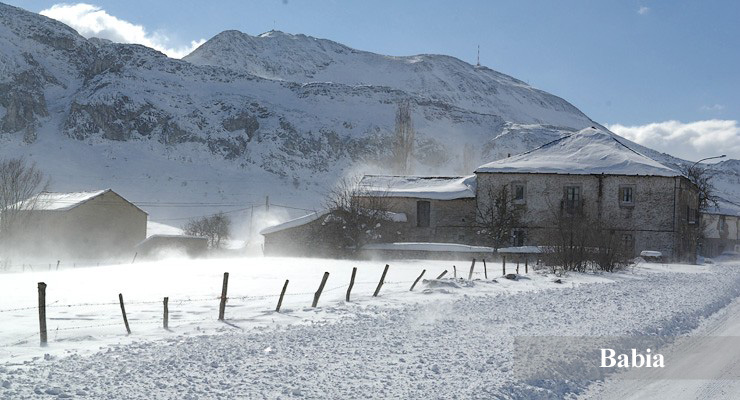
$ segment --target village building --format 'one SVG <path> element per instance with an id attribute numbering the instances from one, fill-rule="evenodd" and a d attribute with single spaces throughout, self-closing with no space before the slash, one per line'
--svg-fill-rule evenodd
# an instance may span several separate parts
<path id="1" fill-rule="evenodd" d="M 721 202 L 719 207 L 711 207 L 701 215 L 701 225 L 704 230 L 701 246 L 701 255 L 708 257 L 716 257 L 729 252 L 736 253 L 740 253 L 740 206 L 724 202 Z"/>
<path id="2" fill-rule="evenodd" d="M 478 191 L 477 200 L 481 206 L 492 199 L 486 193 L 504 185 L 508 186 L 515 201 L 527 206 L 520 229 L 514 236 L 519 244 L 547 245 L 560 217 L 577 214 L 615 235 L 631 255 L 639 255 L 643 250 L 660 251 L 666 259 L 694 261 L 696 256 L 696 241 L 699 218 L 697 188 L 681 173 L 633 150 L 612 135 L 597 129 L 589 128 L 546 144 L 534 150 L 481 166 L 476 170 Z"/>
<path id="3" fill-rule="evenodd" d="M 31 255 L 36 258 L 46 258 L 66 260 L 98 260 L 119 257 L 133 257 L 135 246 L 146 238 L 148 214 L 110 189 L 94 191 L 63 193 L 42 192 L 31 201 L 26 201 L 23 208 L 19 211 L 20 229 L 15 236 L 16 250 L 19 254 Z"/>
<path id="4" fill-rule="evenodd" d="M 660 251 L 666 259 L 694 261 L 696 256 L 696 240 L 699 223 L 697 187 L 679 172 L 635 151 L 611 134 L 594 128 L 588 128 L 544 145 L 534 150 L 483 165 L 475 170 L 475 175 L 467 177 L 365 176 L 360 182 L 359 197 L 381 197 L 385 199 L 389 210 L 405 216 L 405 222 L 387 223 L 377 242 L 386 244 L 382 249 L 387 250 L 390 243 L 451 243 L 478 246 L 490 246 L 482 230 L 479 210 L 486 208 L 504 187 L 514 205 L 522 208 L 520 224 L 512 229 L 510 247 L 547 246 L 558 225 L 558 219 L 566 216 L 590 219 L 589 223 L 610 235 L 636 257 L 644 250 Z M 302 250 L 292 254 L 310 255 L 321 235 L 322 222 L 331 215 L 327 210 L 263 230 L 266 254 L 281 254 L 286 247 L 297 245 Z"/>

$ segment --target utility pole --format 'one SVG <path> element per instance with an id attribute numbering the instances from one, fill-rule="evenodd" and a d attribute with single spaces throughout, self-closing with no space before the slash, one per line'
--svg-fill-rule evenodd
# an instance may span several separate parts
<path id="1" fill-rule="evenodd" d="M 269 212 L 270 206 L 269 200 L 269 196 L 270 195 L 266 196 L 265 202 L 266 212 Z"/>
<path id="2" fill-rule="evenodd" d="M 477 61 L 476 66 L 479 67 L 480 67 L 480 45 L 478 45 L 477 52 Z"/>

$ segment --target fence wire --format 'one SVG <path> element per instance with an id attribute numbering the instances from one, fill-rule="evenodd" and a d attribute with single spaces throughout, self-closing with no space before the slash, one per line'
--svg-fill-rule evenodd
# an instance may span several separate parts
<path id="1" fill-rule="evenodd" d="M 46 309 L 64 309 L 95 308 L 111 306 L 119 306 L 120 302 L 112 301 L 110 302 L 93 302 L 62 304 L 55 302 L 45 305 Z M 62 326 L 46 330 L 50 335 L 54 333 L 117 326 L 121 326 L 122 322 L 105 322 L 103 323 L 78 326 Z M 168 298 L 168 305 L 175 306 L 183 304 L 201 302 L 215 302 L 223 300 L 221 296 L 206 296 L 202 297 L 177 299 Z M 161 317 L 141 318 L 136 318 L 136 314 L 142 311 L 134 311 L 126 314 L 130 314 L 129 320 L 132 326 L 163 324 Z M 206 321 L 216 321 L 216 317 L 210 318 L 182 319 L 176 317 L 180 313 L 189 311 L 172 310 L 169 319 L 172 324 L 185 324 Z M 226 301 L 275 299 L 281 297 L 280 293 L 270 295 L 251 295 L 227 296 Z M 21 338 L 6 343 L 0 344 L 0 348 L 5 348 L 17 346 L 27 343 L 30 338 L 39 335 L 37 331 Z M 125 306 L 163 304 L 163 298 L 156 300 L 123 301 Z M 27 306 L 14 308 L 0 309 L 0 314 L 23 311 L 36 310 L 39 306 Z M 317 291 L 307 291 L 305 292 L 291 293 L 285 292 L 284 297 L 314 296 Z M 332 292 L 348 288 L 350 284 L 344 284 L 324 289 L 322 293 Z M 383 286 L 412 284 L 414 280 L 407 281 L 384 281 Z M 355 281 L 352 287 L 367 285 L 378 285 L 379 281 Z M 252 308 L 257 306 L 247 302 L 231 306 Z M 49 320 L 55 321 L 54 317 Z"/>

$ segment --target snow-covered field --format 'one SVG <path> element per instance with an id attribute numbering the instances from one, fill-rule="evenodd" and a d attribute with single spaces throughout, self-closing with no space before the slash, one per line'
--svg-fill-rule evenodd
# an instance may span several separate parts
<path id="1" fill-rule="evenodd" d="M 681 334 L 698 327 L 703 319 L 731 303 L 740 293 L 740 268 L 727 265 L 705 266 L 645 264 L 619 274 L 569 274 L 556 284 L 554 275 L 532 272 L 516 282 L 502 278 L 499 264 L 488 263 L 489 280 L 447 281 L 445 287 L 421 282 L 414 292 L 407 291 L 422 269 L 428 270 L 424 278 L 433 278 L 446 268 L 451 275 L 453 261 L 393 261 L 378 299 L 371 296 L 383 270 L 384 262 L 278 258 L 242 258 L 236 259 L 160 262 L 1 275 L 0 284 L 0 398 L 24 398 L 44 395 L 98 398 L 361 398 L 557 398 L 586 391 L 588 382 L 571 382 L 533 386 L 512 375 L 515 336 L 576 335 Z M 49 347 L 38 347 L 36 283 L 47 282 Z M 216 322 L 222 274 L 230 272 L 226 323 Z M 317 309 L 309 307 L 324 270 L 331 273 Z M 117 300 L 118 292 L 123 294 L 133 334 L 126 336 Z M 162 297 L 170 296 L 170 331 L 162 330 Z M 343 301 L 353 266 L 359 268 L 351 303 Z M 284 279 L 291 279 L 281 313 L 273 312 Z M 470 263 L 458 264 L 458 275 L 467 278 Z M 484 277 L 479 262 L 473 279 Z"/>

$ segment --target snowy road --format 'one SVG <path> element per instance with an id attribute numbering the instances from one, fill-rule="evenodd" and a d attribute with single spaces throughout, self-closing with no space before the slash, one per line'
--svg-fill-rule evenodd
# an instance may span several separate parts
<path id="1" fill-rule="evenodd" d="M 171 338 L 105 347 L 95 354 L 40 359 L 20 367 L 0 367 L 0 398 L 9 399 L 66 397 L 148 399 L 325 398 L 561 398 L 569 394 L 583 394 L 588 384 L 573 382 L 534 386 L 519 381 L 513 374 L 513 338 L 518 335 L 593 335 L 648 334 L 657 330 L 669 334 L 685 333 L 699 326 L 705 316 L 714 314 L 738 298 L 740 283 L 740 268 L 712 268 L 710 273 L 642 273 L 614 275 L 611 283 L 596 283 L 567 288 L 494 295 L 465 295 L 465 290 L 475 291 L 477 287 L 453 289 L 457 293 L 431 302 L 408 303 L 401 306 L 345 304 L 341 302 L 325 306 L 340 316 L 329 321 L 251 329 L 233 328 L 232 333 L 183 337 L 173 334 Z"/>
<path id="2" fill-rule="evenodd" d="M 669 398 L 673 400 L 692 399 L 737 399 L 740 394 L 740 298 L 712 317 L 688 337 L 673 344 L 666 352 L 667 361 L 665 371 L 660 372 L 667 377 L 680 377 L 684 379 L 636 379 L 633 373 L 618 374 L 604 384 L 594 388 L 583 398 L 594 398 L 607 400 L 628 399 L 646 399 Z M 712 379 L 686 379 L 699 377 Z"/>

